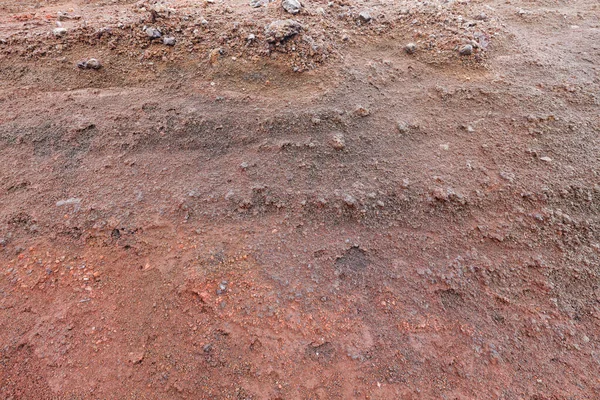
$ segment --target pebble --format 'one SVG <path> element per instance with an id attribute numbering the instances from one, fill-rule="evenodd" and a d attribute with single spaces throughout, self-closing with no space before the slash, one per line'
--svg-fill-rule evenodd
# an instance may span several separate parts
<path id="1" fill-rule="evenodd" d="M 363 22 L 370 22 L 372 19 L 372 17 L 368 11 L 363 11 L 359 13 L 359 19 Z"/>
<path id="2" fill-rule="evenodd" d="M 345 194 L 343 198 L 344 203 L 349 207 L 353 208 L 357 206 L 358 202 L 357 201 L 354 197 L 349 194 Z"/>
<path id="3" fill-rule="evenodd" d="M 57 37 L 61 37 L 63 36 L 67 33 L 67 29 L 62 27 L 58 27 L 52 30 L 53 34 L 53 35 Z"/>
<path id="4" fill-rule="evenodd" d="M 413 54 L 415 53 L 417 49 L 417 45 L 416 44 L 411 42 L 412 43 L 408 43 L 404 48 L 404 51 L 408 54 Z"/>
<path id="5" fill-rule="evenodd" d="M 250 41 L 254 41 L 256 38 L 255 34 L 252 33 L 248 35 L 247 40 Z"/>
<path id="6" fill-rule="evenodd" d="M 365 117 L 370 115 L 370 111 L 367 108 L 360 106 L 355 110 L 355 113 L 356 115 L 361 117 Z"/>
<path id="7" fill-rule="evenodd" d="M 398 121 L 397 124 L 397 128 L 399 132 L 403 134 L 408 133 L 410 129 L 410 126 L 407 122 L 403 121 Z"/>
<path id="8" fill-rule="evenodd" d="M 91 59 L 81 61 L 77 63 L 77 66 L 82 69 L 95 69 L 97 70 L 103 67 L 100 61 L 94 58 L 89 58 Z"/>
<path id="9" fill-rule="evenodd" d="M 58 207 L 66 205 L 77 205 L 81 203 L 82 199 L 80 198 L 68 198 L 70 199 L 62 200 L 58 201 L 56 204 L 57 208 Z"/>
<path id="10" fill-rule="evenodd" d="M 266 5 L 270 2 L 267 0 L 251 0 L 250 2 L 250 6 L 254 8 L 258 8 L 264 5 Z"/>
<path id="11" fill-rule="evenodd" d="M 282 6 L 285 11 L 292 14 L 296 14 L 299 13 L 302 7 L 299 1 L 297 0 L 283 0 L 282 2 Z"/>
<path id="12" fill-rule="evenodd" d="M 505 171 L 501 171 L 499 174 L 501 178 L 511 183 L 514 181 L 515 177 L 515 176 L 513 173 Z"/>
<path id="13" fill-rule="evenodd" d="M 143 351 L 140 351 L 136 352 L 130 352 L 129 355 L 129 361 L 133 364 L 138 364 L 142 362 L 145 356 L 145 352 Z"/>
<path id="14" fill-rule="evenodd" d="M 545 156 L 544 157 L 540 157 L 540 160 L 546 162 L 551 162 L 552 160 L 552 158 Z"/>
<path id="15" fill-rule="evenodd" d="M 149 27 L 145 29 L 145 32 L 149 38 L 154 39 L 156 38 L 160 38 L 162 35 L 159 29 L 153 27 Z"/>
<path id="16" fill-rule="evenodd" d="M 330 141 L 330 144 L 332 148 L 339 151 L 344 150 L 346 146 L 345 141 L 344 135 L 341 133 L 335 133 L 332 137 Z"/>
<path id="17" fill-rule="evenodd" d="M 459 48 L 459 54 L 464 56 L 471 55 L 473 52 L 473 47 L 471 44 L 467 44 Z"/>
<path id="18" fill-rule="evenodd" d="M 163 44 L 169 46 L 174 46 L 176 43 L 176 39 L 173 37 L 163 37 Z"/>
<path id="19" fill-rule="evenodd" d="M 228 283 L 227 281 L 222 281 L 219 285 L 218 289 L 216 290 L 216 294 L 219 295 L 223 294 L 227 291 Z"/>

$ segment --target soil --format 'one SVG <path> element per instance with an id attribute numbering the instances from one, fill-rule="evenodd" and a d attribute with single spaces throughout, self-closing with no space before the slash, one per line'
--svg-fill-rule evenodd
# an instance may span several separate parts
<path id="1" fill-rule="evenodd" d="M 0 7 L 0 399 L 598 399 L 600 391 L 600 4 L 590 0 L 332 1 L 304 0 L 299 14 L 287 14 L 280 2 L 235 0 L 161 1 L 5 0 Z"/>

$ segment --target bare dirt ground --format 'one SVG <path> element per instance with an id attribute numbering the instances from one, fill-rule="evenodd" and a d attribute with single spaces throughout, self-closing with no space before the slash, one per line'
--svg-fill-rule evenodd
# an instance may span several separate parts
<path id="1" fill-rule="evenodd" d="M 280 2 L 215 1 L 4 1 L 0 5 L 0 399 L 599 399 L 600 391 L 600 4 L 591 0 L 331 1 L 303 0 L 299 14 L 285 12 Z M 102 65 L 99 69 L 77 67 L 92 57 Z"/>

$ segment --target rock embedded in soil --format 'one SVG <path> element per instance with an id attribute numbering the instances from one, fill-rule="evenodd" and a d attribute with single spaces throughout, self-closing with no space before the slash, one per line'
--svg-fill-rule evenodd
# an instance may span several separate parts
<path id="1" fill-rule="evenodd" d="M 300 12 L 302 7 L 301 3 L 297 0 L 283 0 L 282 2 L 282 6 L 285 11 L 292 14 L 296 14 Z"/>
<path id="2" fill-rule="evenodd" d="M 250 2 L 250 6 L 254 8 L 258 8 L 262 6 L 267 5 L 269 2 L 269 0 L 251 0 Z"/>
<path id="3" fill-rule="evenodd" d="M 397 126 L 398 131 L 403 134 L 408 133 L 410 129 L 410 125 L 407 122 L 403 121 L 398 121 L 396 126 Z"/>
<path id="4" fill-rule="evenodd" d="M 371 21 L 372 19 L 372 17 L 368 11 L 361 11 L 359 14 L 359 20 L 366 23 Z"/>
<path id="5" fill-rule="evenodd" d="M 153 27 L 149 27 L 145 29 L 145 32 L 149 38 L 153 39 L 160 38 L 162 35 L 159 29 Z"/>
<path id="6" fill-rule="evenodd" d="M 140 364 L 143 360 L 145 356 L 145 352 L 143 351 L 138 351 L 136 352 L 130 352 L 128 356 L 129 362 L 131 362 L 133 364 Z"/>
<path id="7" fill-rule="evenodd" d="M 329 143 L 332 148 L 339 151 L 344 150 L 346 146 L 344 135 L 341 133 L 335 133 L 332 137 Z"/>
<path id="8" fill-rule="evenodd" d="M 163 44 L 169 46 L 174 46 L 176 43 L 176 39 L 173 37 L 163 37 Z"/>
<path id="9" fill-rule="evenodd" d="M 100 61 L 94 58 L 89 58 L 91 59 L 84 60 L 77 63 L 77 66 L 81 69 L 93 69 L 97 70 L 102 68 L 102 65 Z"/>
<path id="10" fill-rule="evenodd" d="M 408 43 L 404 48 L 404 51 L 408 54 L 413 54 L 415 53 L 417 49 L 417 45 L 416 44 L 411 42 L 412 43 Z"/>
<path id="11" fill-rule="evenodd" d="M 459 54 L 465 56 L 471 55 L 473 52 L 473 46 L 470 44 L 469 44 L 462 46 L 459 50 Z"/>
<path id="12" fill-rule="evenodd" d="M 357 207 L 358 203 L 356 199 L 352 196 L 349 194 L 345 194 L 343 198 L 343 200 L 346 206 L 350 208 L 354 208 Z"/>
<path id="13" fill-rule="evenodd" d="M 56 37 L 62 37 L 67 34 L 67 29 L 62 27 L 58 27 L 52 30 L 53 34 Z"/>
<path id="14" fill-rule="evenodd" d="M 278 20 L 274 21 L 267 26 L 265 30 L 267 41 L 271 43 L 280 42 L 290 38 L 296 35 L 302 31 L 303 27 L 300 23 L 294 20 L 288 19 L 284 20 Z"/>
<path id="15" fill-rule="evenodd" d="M 367 108 L 360 106 L 355 110 L 355 114 L 360 117 L 366 117 L 370 115 L 370 110 L 367 109 Z"/>

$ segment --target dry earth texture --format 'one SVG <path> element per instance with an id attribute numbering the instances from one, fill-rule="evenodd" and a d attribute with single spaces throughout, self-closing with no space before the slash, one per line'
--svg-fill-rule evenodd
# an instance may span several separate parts
<path id="1" fill-rule="evenodd" d="M 403 0 L 229 0 L 167 1 L 2 0 L 0 10 L 0 399 L 21 399 L 600 399 L 600 3 L 590 0 Z"/>

